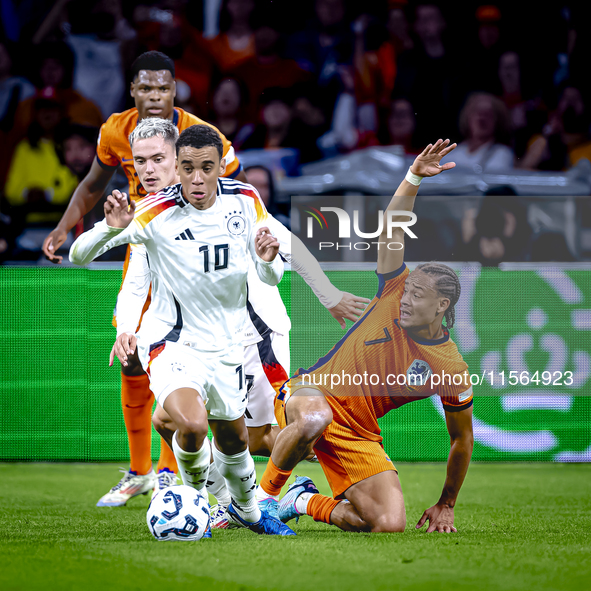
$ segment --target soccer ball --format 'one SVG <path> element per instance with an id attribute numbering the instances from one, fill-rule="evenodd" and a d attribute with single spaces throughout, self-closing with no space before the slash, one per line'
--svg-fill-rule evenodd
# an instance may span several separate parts
<path id="1" fill-rule="evenodd" d="M 208 501 L 194 488 L 184 485 L 179 485 L 163 489 L 154 496 L 147 511 L 147 525 L 155 539 L 159 541 L 197 541 L 202 538 L 210 523 L 210 518 Z"/>

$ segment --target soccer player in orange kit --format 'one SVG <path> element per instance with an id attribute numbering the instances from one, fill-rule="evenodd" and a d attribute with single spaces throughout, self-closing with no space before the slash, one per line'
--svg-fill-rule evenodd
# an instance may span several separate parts
<path id="1" fill-rule="evenodd" d="M 363 314 L 331 351 L 308 370 L 301 370 L 284 385 L 276 400 L 276 418 L 283 429 L 278 436 L 267 468 L 260 482 L 261 489 L 276 498 L 294 467 L 313 450 L 321 464 L 335 498 L 320 495 L 310 478 L 298 477 L 279 504 L 278 515 L 285 522 L 302 514 L 349 531 L 397 532 L 405 530 L 406 520 L 403 495 L 397 471 L 384 450 L 377 419 L 407 403 L 437 394 L 441 397 L 451 442 L 445 483 L 439 501 L 423 513 L 417 528 L 429 520 L 428 531 L 454 532 L 454 506 L 469 465 L 473 447 L 472 412 L 472 391 L 467 366 L 449 335 L 455 316 L 454 307 L 460 297 L 460 283 L 454 271 L 439 263 L 421 264 L 411 274 L 403 261 L 404 228 L 394 227 L 387 236 L 389 215 L 396 221 L 408 221 L 400 212 L 412 211 L 420 180 L 454 167 L 454 163 L 439 164 L 440 160 L 456 147 L 447 140 L 430 145 L 417 157 L 388 206 L 378 252 L 377 272 L 379 281 L 378 292 Z"/>
<path id="2" fill-rule="evenodd" d="M 129 198 L 139 204 L 147 194 L 137 175 L 128 138 L 140 120 L 149 117 L 158 117 L 171 120 L 180 131 L 196 124 L 209 124 L 173 105 L 176 93 L 174 62 L 162 52 L 150 51 L 139 56 L 132 65 L 132 78 L 130 93 L 135 102 L 135 108 L 113 114 L 101 128 L 96 157 L 89 172 L 75 191 L 67 209 L 58 225 L 44 240 L 43 251 L 47 258 L 54 263 L 61 263 L 62 257 L 55 253 L 65 241 L 68 233 L 99 201 L 119 164 L 123 167 L 129 182 Z M 155 487 L 165 487 L 175 483 L 177 466 L 173 453 L 165 442 L 161 439 L 161 451 L 156 475 L 152 468 L 150 443 L 152 428 L 151 417 L 154 398 L 149 388 L 149 380 L 135 355 L 125 367 L 121 367 L 123 413 L 128 436 L 130 455 L 130 471 L 126 472 L 120 482 L 98 501 L 97 506 L 122 506 L 132 497 L 149 492 Z M 223 153 L 226 163 L 226 171 L 224 176 L 247 181 L 241 166 L 230 142 L 220 133 L 223 144 Z M 129 248 L 123 270 L 123 280 L 129 263 Z M 144 306 L 144 311 L 148 308 L 150 301 L 149 295 Z"/>

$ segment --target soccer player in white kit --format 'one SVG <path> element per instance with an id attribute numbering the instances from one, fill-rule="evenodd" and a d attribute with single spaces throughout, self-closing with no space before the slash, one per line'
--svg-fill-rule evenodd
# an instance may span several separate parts
<path id="1" fill-rule="evenodd" d="M 248 388 L 248 403 L 244 418 L 249 434 L 249 448 L 252 454 L 269 456 L 279 427 L 273 427 L 275 390 L 289 378 L 289 339 L 290 321 L 277 288 L 261 282 L 251 262 L 248 279 L 248 304 L 249 320 L 244 334 L 245 354 L 245 377 Z M 157 191 L 175 182 L 174 157 L 174 143 L 178 135 L 177 129 L 166 120 L 152 118 L 141 121 L 130 135 L 129 139 L 139 180 L 147 190 Z M 343 317 L 355 321 L 368 300 L 341 291 L 334 287 L 317 262 L 301 242 L 270 215 L 268 223 L 280 244 L 279 252 L 302 277 L 333 316 L 344 327 Z M 148 292 L 151 278 L 144 245 L 133 245 L 127 273 L 117 300 L 117 339 L 111 355 L 111 362 L 115 353 L 126 362 L 127 351 L 135 351 L 135 347 L 130 347 L 130 340 L 135 333 Z M 210 468 L 207 489 L 218 499 L 219 505 L 212 510 L 216 517 L 213 527 L 226 527 L 225 510 L 230 501 L 225 485 L 214 464 Z M 172 434 L 176 428 L 158 406 L 154 414 L 154 426 L 172 447 Z M 255 190 L 252 186 L 229 179 L 222 179 L 222 191 L 229 193 L 245 191 L 250 194 Z"/>
<path id="2" fill-rule="evenodd" d="M 144 318 L 136 340 L 140 361 L 150 377 L 150 386 L 158 402 L 177 427 L 172 442 L 184 483 L 204 492 L 211 454 L 232 497 L 228 512 L 234 520 L 256 532 L 274 535 L 295 535 L 275 518 L 260 510 L 255 498 L 256 481 L 254 463 L 247 447 L 248 436 L 244 418 L 247 397 L 244 370 L 243 334 L 247 319 L 247 292 L 248 258 L 252 260 L 258 276 L 268 285 L 277 285 L 283 273 L 283 264 L 278 254 L 279 244 L 266 226 L 268 215 L 260 199 L 254 194 L 222 192 L 219 177 L 225 170 L 220 136 L 208 126 L 196 125 L 185 130 L 176 142 L 177 170 L 181 183 L 165 189 L 143 200 L 136 210 L 134 201 L 128 207 L 126 195 L 117 191 L 106 199 L 104 220 L 78 238 L 70 249 L 70 261 L 83 266 L 112 247 L 127 243 L 145 245 L 152 279 L 153 300 Z M 216 441 L 212 451 L 207 436 L 208 420 Z"/>

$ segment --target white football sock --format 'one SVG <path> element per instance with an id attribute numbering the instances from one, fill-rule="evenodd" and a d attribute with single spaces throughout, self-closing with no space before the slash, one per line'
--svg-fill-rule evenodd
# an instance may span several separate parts
<path id="1" fill-rule="evenodd" d="M 224 454 L 213 445 L 213 457 L 220 473 L 225 478 L 227 487 L 232 499 L 232 503 L 237 512 L 244 520 L 252 523 L 258 521 L 261 517 L 261 513 L 255 498 L 256 478 L 255 465 L 248 449 L 231 456 Z"/>
<path id="2" fill-rule="evenodd" d="M 172 440 L 173 446 L 173 451 L 179 467 L 179 473 L 184 484 L 192 487 L 200 491 L 204 489 L 207 481 L 211 456 L 211 448 L 209 440 L 206 436 L 202 446 L 197 452 L 187 452 L 180 447 L 177 441 L 175 432 Z"/>
<path id="3" fill-rule="evenodd" d="M 304 492 L 298 496 L 295 503 L 295 507 L 297 512 L 303 515 L 307 514 L 307 506 L 310 499 L 316 493 Z"/>
<path id="4" fill-rule="evenodd" d="M 220 473 L 214 461 L 212 461 L 209 468 L 209 472 L 207 482 L 207 491 L 214 496 L 219 504 L 226 507 L 230 504 L 231 500 L 230 492 L 228 490 L 225 479 Z"/>
<path id="5" fill-rule="evenodd" d="M 255 498 L 257 502 L 258 502 L 271 498 L 277 501 L 279 500 L 279 494 L 277 495 L 270 495 L 262 489 L 263 488 L 259 485 L 258 485 L 255 492 Z"/>

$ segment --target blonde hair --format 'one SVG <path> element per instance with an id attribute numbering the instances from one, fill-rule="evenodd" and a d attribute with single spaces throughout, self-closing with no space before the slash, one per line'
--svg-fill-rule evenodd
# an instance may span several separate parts
<path id="1" fill-rule="evenodd" d="M 135 128 L 130 134 L 128 138 L 131 148 L 137 140 L 148 139 L 158 136 L 162 137 L 166 141 L 172 144 L 174 147 L 179 136 L 179 132 L 176 126 L 170 120 L 154 117 L 150 117 L 140 120 Z"/>

